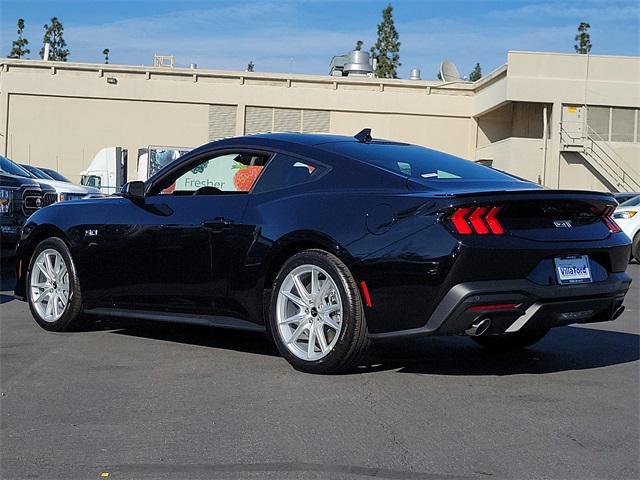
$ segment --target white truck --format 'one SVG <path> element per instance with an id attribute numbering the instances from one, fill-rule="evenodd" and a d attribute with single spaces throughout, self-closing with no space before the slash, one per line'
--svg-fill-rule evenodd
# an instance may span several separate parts
<path id="1" fill-rule="evenodd" d="M 81 172 L 81 184 L 97 188 L 107 195 L 119 192 L 121 187 L 127 182 L 128 150 L 121 147 L 107 147 L 98 152 L 87 169 Z M 188 147 L 149 146 L 138 150 L 137 179 L 144 181 L 164 167 L 192 149 Z"/>
<path id="2" fill-rule="evenodd" d="M 145 181 L 160 170 L 191 150 L 193 148 L 187 147 L 155 146 L 150 146 L 146 148 L 138 149 L 138 156 L 137 171 L 138 173 L 137 180 Z"/>

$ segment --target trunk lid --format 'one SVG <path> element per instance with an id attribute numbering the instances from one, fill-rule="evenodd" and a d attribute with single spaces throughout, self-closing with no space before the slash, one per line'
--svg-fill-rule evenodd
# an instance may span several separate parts
<path id="1" fill-rule="evenodd" d="M 450 185 L 446 192 L 434 193 L 446 204 L 445 218 L 461 207 L 469 207 L 468 215 L 459 215 L 471 225 L 472 234 L 478 234 L 471 221 L 477 222 L 476 227 L 493 220 L 485 215 L 497 206 L 496 217 L 504 231 L 503 235 L 541 242 L 576 241 L 593 241 L 605 239 L 613 232 L 619 231 L 610 217 L 617 203 L 611 194 L 597 192 L 568 190 L 551 190 L 532 187 L 528 188 L 507 190 L 484 187 L 484 190 L 476 189 L 472 193 L 466 184 L 463 188 L 456 189 L 454 185 Z M 475 219 L 469 219 L 475 210 L 482 207 L 486 209 L 478 211 Z M 492 234 L 493 229 L 489 228 L 488 235 Z"/>

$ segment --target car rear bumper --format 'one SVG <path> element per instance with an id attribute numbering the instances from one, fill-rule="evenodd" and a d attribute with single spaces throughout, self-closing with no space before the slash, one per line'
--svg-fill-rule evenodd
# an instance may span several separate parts
<path id="1" fill-rule="evenodd" d="M 624 297 L 630 286 L 631 278 L 624 272 L 610 274 L 605 281 L 586 284 L 562 285 L 540 285 L 525 279 L 518 280 L 484 281 L 462 283 L 451 288 L 422 327 L 383 333 L 371 333 L 370 338 L 390 338 L 411 335 L 450 335 L 463 334 L 475 323 L 487 317 L 492 321 L 486 333 L 508 333 L 522 330 L 548 328 L 576 323 L 588 323 L 612 320 L 622 305 Z"/>

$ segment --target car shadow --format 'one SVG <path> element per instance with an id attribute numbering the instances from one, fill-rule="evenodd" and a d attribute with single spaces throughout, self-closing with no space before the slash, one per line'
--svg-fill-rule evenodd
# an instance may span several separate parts
<path id="1" fill-rule="evenodd" d="M 374 346 L 370 360 L 370 366 L 361 367 L 361 371 L 396 370 L 401 373 L 440 375 L 481 375 L 504 376 L 522 374 L 542 374 L 595 368 L 632 362 L 640 359 L 640 335 L 635 334 L 602 330 L 585 327 L 570 326 L 552 329 L 544 339 L 529 348 L 510 352 L 491 352 L 476 344 L 468 337 L 438 337 L 408 340 L 404 342 L 385 342 Z"/>
<path id="2" fill-rule="evenodd" d="M 114 334 L 131 336 L 206 347 L 238 351 L 269 356 L 279 356 L 279 352 L 274 344 L 266 338 L 264 333 L 249 332 L 209 327 L 205 326 L 131 319 L 111 318 L 104 318 L 97 320 L 89 330 L 107 330 Z"/>
<path id="3" fill-rule="evenodd" d="M 361 365 L 345 375 L 363 374 L 394 370 L 401 373 L 426 374 L 430 375 L 503 376 L 522 374 L 541 374 L 597 368 L 640 360 L 640 335 L 581 327 L 569 326 L 554 329 L 539 343 L 527 349 L 505 353 L 493 353 L 479 346 L 467 337 L 429 337 L 380 342 L 375 342 Z M 95 324 L 95 329 L 108 330 L 115 334 L 132 336 L 270 356 L 280 356 L 276 347 L 264 334 L 207 327 L 125 319 L 102 319 Z"/>

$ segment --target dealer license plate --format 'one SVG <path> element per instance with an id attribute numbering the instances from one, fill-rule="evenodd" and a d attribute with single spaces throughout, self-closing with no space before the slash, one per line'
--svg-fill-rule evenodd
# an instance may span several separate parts
<path id="1" fill-rule="evenodd" d="M 592 282 L 592 280 L 588 256 L 584 255 L 575 255 L 573 256 L 555 257 L 555 262 L 556 270 L 559 283 L 564 284 L 587 283 Z"/>

